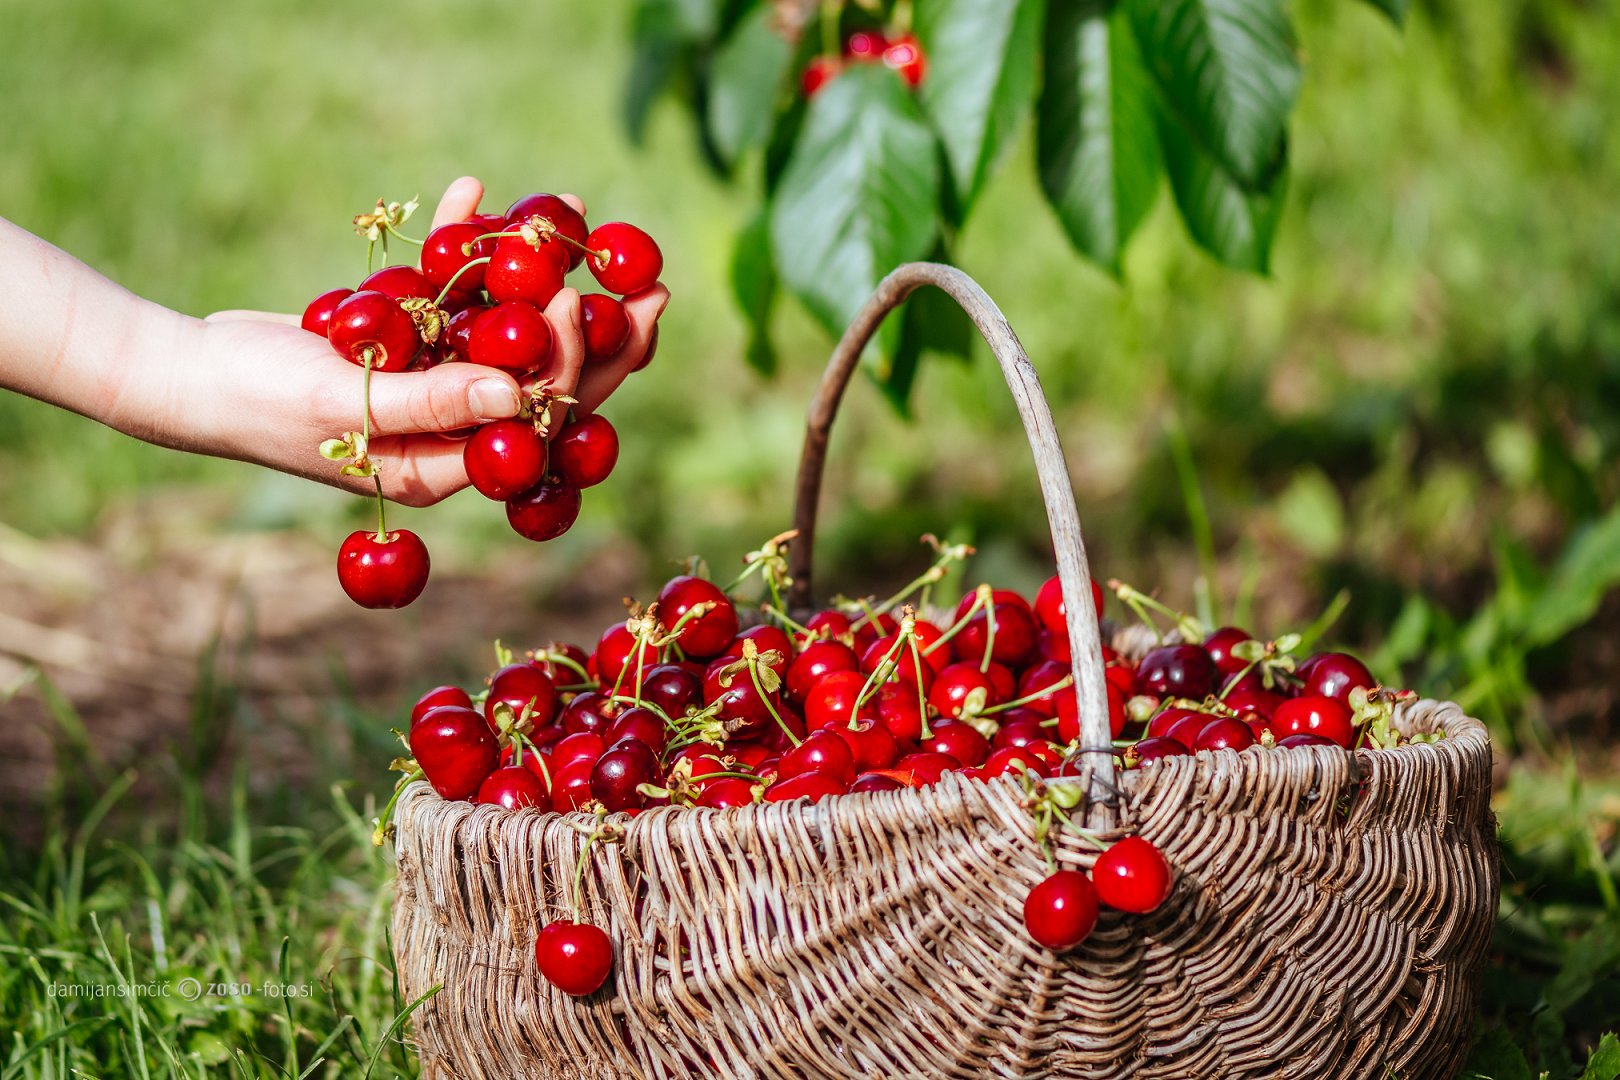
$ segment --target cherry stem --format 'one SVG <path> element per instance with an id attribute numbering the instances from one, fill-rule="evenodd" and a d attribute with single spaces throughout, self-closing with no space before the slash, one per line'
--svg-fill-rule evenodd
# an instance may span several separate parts
<path id="1" fill-rule="evenodd" d="M 897 668 L 897 664 L 893 663 L 893 658 L 906 641 L 906 634 L 898 634 L 895 642 L 880 660 L 864 683 L 856 702 L 856 710 L 874 694 L 881 683 L 887 681 L 887 676 Z M 883 679 L 877 678 L 881 674 L 885 675 Z"/>
<path id="2" fill-rule="evenodd" d="M 426 778 L 424 771 L 418 766 L 400 779 L 379 817 L 372 835 L 373 846 L 380 846 L 385 842 L 387 827 L 391 819 L 398 800 L 404 789 L 413 781 Z"/>
<path id="3" fill-rule="evenodd" d="M 438 307 L 442 305 L 452 291 L 457 280 L 472 267 L 485 265 L 491 262 L 491 257 L 486 256 L 477 259 L 473 259 L 461 266 L 449 280 L 434 301 L 434 306 Z"/>
<path id="4" fill-rule="evenodd" d="M 584 667 L 565 654 L 560 652 L 549 650 L 538 650 L 535 654 L 535 659 L 567 667 L 576 673 L 589 684 L 590 676 Z"/>
<path id="5" fill-rule="evenodd" d="M 874 612 L 881 614 L 888 612 L 911 596 L 915 592 L 942 579 L 944 575 L 944 565 L 949 559 L 942 557 L 921 574 L 876 607 Z"/>
<path id="6" fill-rule="evenodd" d="M 920 723 L 920 734 L 923 739 L 931 739 L 933 735 L 928 719 L 928 704 L 921 671 L 924 663 L 919 650 L 917 636 L 914 632 L 906 634 L 914 667 L 918 694 Z"/>
<path id="7" fill-rule="evenodd" d="M 974 602 L 963 615 L 946 630 L 942 633 L 941 637 L 929 644 L 924 650 L 925 655 L 931 653 L 951 640 L 961 632 L 985 603 L 982 596 L 976 592 Z"/>
<path id="8" fill-rule="evenodd" d="M 1068 687 L 1073 684 L 1073 677 L 1071 673 L 1056 682 L 1024 697 L 981 710 L 977 715 L 984 716 L 992 716 L 1010 709 L 1026 705 Z M 1056 723 L 1055 716 L 1051 722 Z"/>
<path id="9" fill-rule="evenodd" d="M 370 404 L 369 391 L 373 364 L 374 350 L 368 347 L 362 352 L 363 370 L 363 416 L 362 420 L 363 436 L 367 444 L 366 452 L 369 457 L 370 423 Z M 385 502 L 380 477 L 373 466 L 372 478 L 374 483 L 377 504 L 378 528 L 376 539 L 378 543 L 388 543 L 385 514 Z"/>
<path id="10" fill-rule="evenodd" d="M 374 256 L 374 252 L 376 241 L 368 238 L 367 255 L 367 277 L 373 272 Z"/>
<path id="11" fill-rule="evenodd" d="M 384 229 L 385 235 L 391 234 L 403 241 L 419 247 L 424 245 L 424 241 L 416 239 L 405 234 L 393 226 L 384 224 Z"/>
<path id="12" fill-rule="evenodd" d="M 759 662 L 757 658 L 748 658 L 746 662 L 752 683 L 771 716 L 791 742 L 796 749 L 803 741 L 796 737 L 771 702 L 770 697 L 764 690 L 758 675 Z"/>
<path id="13" fill-rule="evenodd" d="M 981 674 L 987 674 L 992 658 L 997 629 L 997 621 L 995 615 L 994 602 L 986 602 L 985 609 L 987 628 L 986 642 L 980 668 Z"/>

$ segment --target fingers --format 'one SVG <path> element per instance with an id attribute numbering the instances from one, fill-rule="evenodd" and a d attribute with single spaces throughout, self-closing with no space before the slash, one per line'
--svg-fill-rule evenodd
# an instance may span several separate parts
<path id="1" fill-rule="evenodd" d="M 476 212 L 484 192 L 483 186 L 477 178 L 464 176 L 452 182 L 447 188 L 436 207 L 432 221 L 432 228 L 464 220 Z"/>
<path id="2" fill-rule="evenodd" d="M 583 323 L 579 293 L 573 288 L 564 288 L 558 292 L 546 309 L 545 316 L 553 331 L 554 344 L 552 354 L 545 367 L 537 373 L 536 381 L 549 381 L 552 390 L 558 394 L 575 396 L 584 363 Z"/>
<path id="3" fill-rule="evenodd" d="M 559 197 L 583 216 L 586 214 L 586 204 L 576 195 L 569 193 L 563 193 Z"/>
<path id="4" fill-rule="evenodd" d="M 242 309 L 233 309 L 211 313 L 204 318 L 206 322 L 242 321 L 275 323 L 294 326 L 301 325 L 301 316 L 297 315 L 273 312 Z"/>
<path id="5" fill-rule="evenodd" d="M 659 284 L 625 300 L 624 305 L 631 327 L 630 334 L 624 347 L 612 357 L 589 366 L 581 376 L 575 396 L 579 401 L 574 410 L 579 415 L 586 415 L 596 410 L 637 366 L 645 355 L 660 317 L 667 306 L 670 294 L 665 286 Z"/>
<path id="6" fill-rule="evenodd" d="M 521 406 L 519 387 L 510 375 L 495 369 L 458 362 L 443 364 L 423 372 L 373 374 L 371 384 L 372 419 L 376 431 L 393 435 L 449 432 L 480 423 L 516 416 Z"/>
<path id="7" fill-rule="evenodd" d="M 389 500 L 412 507 L 422 507 L 434 504 L 469 485 L 463 461 L 464 444 L 427 433 L 399 436 L 380 436 L 372 440 L 369 447 L 371 457 L 379 463 L 383 492 Z M 339 486 L 357 495 L 368 496 L 374 492 L 373 481 L 368 478 L 340 476 L 337 481 Z"/>

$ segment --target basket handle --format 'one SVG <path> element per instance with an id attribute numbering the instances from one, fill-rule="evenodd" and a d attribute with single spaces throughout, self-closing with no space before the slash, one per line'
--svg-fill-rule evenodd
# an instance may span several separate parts
<path id="1" fill-rule="evenodd" d="M 791 605 L 801 609 L 811 604 L 813 550 L 820 492 L 831 425 L 862 352 L 882 320 L 920 286 L 933 285 L 951 296 L 968 314 L 998 360 L 1028 436 L 1044 500 L 1064 595 L 1066 612 L 1080 716 L 1082 775 L 1092 810 L 1087 820 L 1095 827 L 1111 827 L 1116 799 L 1111 738 L 1097 614 L 1091 600 L 1089 567 L 1070 478 L 1051 413 L 1036 372 L 1018 338 L 997 306 L 978 284 L 957 268 L 937 263 L 917 262 L 901 265 L 882 280 L 837 344 L 808 411 L 805 442 L 797 482 L 794 524 L 798 534 L 790 549 Z"/>

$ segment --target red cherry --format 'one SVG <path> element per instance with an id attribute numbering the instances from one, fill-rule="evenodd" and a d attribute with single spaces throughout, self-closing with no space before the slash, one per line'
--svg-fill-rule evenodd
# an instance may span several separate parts
<path id="1" fill-rule="evenodd" d="M 620 621 L 611 625 L 603 632 L 595 650 L 596 665 L 598 677 L 606 688 L 624 684 L 627 678 L 633 686 L 635 666 L 650 667 L 656 660 L 649 662 L 646 653 L 657 653 L 651 646 L 641 646 L 634 634 L 629 630 L 625 621 Z M 639 658 L 639 665 L 632 665 L 632 660 Z"/>
<path id="2" fill-rule="evenodd" d="M 1043 717 L 1021 707 L 1016 707 L 1001 714 L 1000 718 L 1002 722 L 991 741 L 993 749 L 1049 743 L 1048 731 L 1054 730 L 1043 726 Z"/>
<path id="3" fill-rule="evenodd" d="M 687 710 L 702 705 L 703 681 L 702 675 L 681 664 L 661 664 L 645 672 L 642 679 L 641 699 L 650 705 L 655 706 L 673 720 L 687 716 Z"/>
<path id="4" fill-rule="evenodd" d="M 881 722 L 871 719 L 859 719 L 853 726 L 839 725 L 824 730 L 832 732 L 847 744 L 853 756 L 856 769 L 862 771 L 891 767 L 898 758 L 898 746 L 895 738 Z"/>
<path id="5" fill-rule="evenodd" d="M 377 291 L 396 301 L 407 299 L 435 299 L 441 288 L 434 287 L 418 269 L 402 264 L 397 264 L 379 269 L 363 279 L 357 291 Z"/>
<path id="6" fill-rule="evenodd" d="M 403 371 L 415 357 L 422 344 L 421 336 L 411 316 L 396 301 L 378 291 L 364 290 L 355 292 L 337 304 L 330 314 L 327 337 L 337 352 L 357 365 L 363 365 L 369 352 L 373 371 Z"/>
<path id="7" fill-rule="evenodd" d="M 538 193 L 519 198 L 508 208 L 504 221 L 511 226 L 521 225 L 537 214 L 550 221 L 560 235 L 580 245 L 587 244 L 588 228 L 584 217 L 562 198 L 554 194 Z M 553 240 L 546 243 L 556 245 L 569 255 L 568 269 L 572 269 L 581 263 L 584 253 L 578 248 L 563 242 Z"/>
<path id="8" fill-rule="evenodd" d="M 888 43 L 883 34 L 869 31 L 859 31 L 850 35 L 845 44 L 845 55 L 852 59 L 862 61 L 875 61 L 879 59 Z"/>
<path id="9" fill-rule="evenodd" d="M 470 798 L 498 765 L 499 749 L 495 736 L 479 713 L 456 706 L 444 706 L 434 710 L 410 731 L 408 737 L 411 753 L 436 791 L 447 800 L 458 801 Z"/>
<path id="10" fill-rule="evenodd" d="M 568 766 L 554 771 L 551 793 L 551 798 L 554 810 L 562 813 L 580 810 L 593 798 L 589 782 L 595 761 L 576 761 Z"/>
<path id="11" fill-rule="evenodd" d="M 853 632 L 850 618 L 841 612 L 832 610 L 823 610 L 815 613 L 806 621 L 805 626 L 809 633 L 808 640 L 837 640 L 849 645 L 852 641 Z M 858 652 L 861 647 L 851 646 Z"/>
<path id="12" fill-rule="evenodd" d="M 1255 744 L 1257 739 L 1250 726 L 1237 717 L 1226 716 L 1217 718 L 1205 725 L 1196 736 L 1192 749 L 1197 750 L 1215 750 L 1228 749 L 1241 751 Z"/>
<path id="13" fill-rule="evenodd" d="M 532 421 L 513 418 L 487 423 L 478 428 L 463 446 L 463 463 L 472 486 L 487 498 L 499 501 L 510 499 L 537 485 L 546 473 L 547 447 L 544 439 L 536 432 Z"/>
<path id="14" fill-rule="evenodd" d="M 856 672 L 860 664 L 852 649 L 839 641 L 819 640 L 811 642 L 792 660 L 786 671 L 785 686 L 790 699 L 803 706 L 813 688 L 826 676 L 837 671 Z M 812 728 L 821 726 L 811 722 Z"/>
<path id="15" fill-rule="evenodd" d="M 756 801 L 755 796 L 759 789 L 756 783 L 742 778 L 724 778 L 707 783 L 697 800 L 697 805 L 719 809 L 754 805 Z"/>
<path id="16" fill-rule="evenodd" d="M 1351 710 L 1338 699 L 1317 695 L 1286 699 L 1277 709 L 1269 724 L 1270 730 L 1280 739 L 1288 735 L 1310 734 L 1325 738 L 1346 749 L 1351 748 L 1356 733 Z"/>
<path id="17" fill-rule="evenodd" d="M 758 732 L 775 723 L 771 711 L 774 706 L 778 715 L 782 715 L 782 707 L 778 704 L 776 695 L 763 696 L 747 669 L 727 672 L 733 661 L 722 658 L 711 663 L 705 674 L 704 695 L 707 704 L 719 704 L 718 717 L 723 721 L 733 721 L 739 724 L 742 732 Z"/>
<path id="18" fill-rule="evenodd" d="M 456 276 L 472 260 L 493 255 L 495 241 L 477 239 L 487 231 L 478 222 L 456 222 L 440 226 L 429 233 L 424 243 L 420 259 L 422 275 L 436 290 L 442 290 L 454 279 L 457 292 L 470 293 L 483 288 L 487 263 L 475 266 Z"/>
<path id="19" fill-rule="evenodd" d="M 1098 897 L 1091 881 L 1080 871 L 1060 870 L 1043 880 L 1031 890 L 1025 900 L 1023 912 L 1026 930 L 1037 943 L 1050 950 L 1061 951 L 1074 947 L 1083 941 L 1093 929 L 1098 916 Z"/>
<path id="20" fill-rule="evenodd" d="M 965 766 L 977 766 L 984 763 L 990 752 L 989 742 L 975 727 L 959 721 L 947 721 L 933 725 L 930 738 L 923 739 L 920 744 L 922 751 L 949 755 Z"/>
<path id="21" fill-rule="evenodd" d="M 633 740 L 647 747 L 657 756 L 664 752 L 668 739 L 668 733 L 663 720 L 650 710 L 642 707 L 632 706 L 621 713 L 610 728 L 605 740 L 610 748 L 617 748 L 626 740 Z"/>
<path id="22" fill-rule="evenodd" d="M 319 335 L 323 338 L 327 337 L 333 311 L 342 301 L 352 295 L 355 290 L 344 288 L 338 288 L 322 293 L 311 301 L 304 311 L 300 326 L 305 330 Z"/>
<path id="23" fill-rule="evenodd" d="M 599 293 L 589 293 L 581 296 L 581 311 L 585 349 L 585 360 L 589 362 L 606 360 L 618 354 L 628 341 L 631 329 L 628 317 L 621 301 L 610 295 Z"/>
<path id="24" fill-rule="evenodd" d="M 484 714 L 493 730 L 496 726 L 495 707 L 502 704 L 510 708 L 515 718 L 521 718 L 526 714 L 533 727 L 539 728 L 550 724 L 556 713 L 557 697 L 553 680 L 538 667 L 525 662 L 508 665 L 496 672 L 491 680 L 490 690 L 484 704 Z"/>
<path id="25" fill-rule="evenodd" d="M 847 726 L 856 714 L 856 700 L 865 683 L 865 676 L 858 671 L 842 670 L 827 674 L 814 684 L 805 697 L 804 708 L 807 725 L 812 731 L 837 726 Z"/>
<path id="26" fill-rule="evenodd" d="M 468 334 L 467 356 L 471 363 L 502 369 L 521 376 L 530 374 L 543 365 L 550 355 L 553 347 L 553 335 L 549 324 L 539 309 L 521 299 L 501 303 L 483 312 L 473 324 Z"/>
<path id="27" fill-rule="evenodd" d="M 840 779 L 846 784 L 853 782 L 857 770 L 854 756 L 850 746 L 832 730 L 825 730 L 809 736 L 783 756 L 777 768 L 778 778 L 783 780 L 812 771 L 819 771 Z"/>
<path id="28" fill-rule="evenodd" d="M 351 600 L 365 608 L 401 608 L 413 602 L 423 590 L 429 575 L 430 561 L 426 547 L 412 531 L 400 529 L 389 532 L 381 541 L 374 531 L 362 530 L 351 533 L 342 544 L 338 554 L 337 569 L 340 585 Z"/>
<path id="29" fill-rule="evenodd" d="M 918 740 L 921 736 L 923 721 L 923 702 L 919 700 L 917 689 L 914 684 L 890 683 L 879 687 L 876 696 L 876 715 L 898 740 Z"/>
<path id="30" fill-rule="evenodd" d="M 992 752 L 986 760 L 983 767 L 984 779 L 991 779 L 1004 775 L 1021 776 L 1030 771 L 1041 777 L 1048 775 L 1048 769 L 1044 761 L 1037 755 L 1024 747 L 1005 747 Z"/>
<path id="31" fill-rule="evenodd" d="M 1318 746 L 1338 746 L 1333 740 L 1317 735 L 1308 733 L 1297 733 L 1277 740 L 1276 746 L 1284 748 Z"/>
<path id="32" fill-rule="evenodd" d="M 572 734 L 568 734 L 554 745 L 551 756 L 551 763 L 554 770 L 560 771 L 581 762 L 592 767 L 606 749 L 604 738 L 594 730 L 581 730 Z"/>
<path id="33" fill-rule="evenodd" d="M 1162 698 L 1182 698 L 1200 701 L 1215 690 L 1219 680 L 1219 673 L 1210 655 L 1199 645 L 1183 644 L 1158 647 L 1146 654 L 1137 666 L 1135 693 Z"/>
<path id="34" fill-rule="evenodd" d="M 952 755 L 936 752 L 924 751 L 906 755 L 899 759 L 894 766 L 894 772 L 911 775 L 912 781 L 908 786 L 919 787 L 930 786 L 938 782 L 945 772 L 961 770 L 962 763 Z"/>
<path id="35" fill-rule="evenodd" d="M 959 719 L 968 708 L 970 698 L 977 698 L 974 713 L 982 713 L 984 709 L 1001 703 L 1004 699 L 998 692 L 988 675 L 980 671 L 975 663 L 954 663 L 945 668 L 934 682 L 928 693 L 929 704 L 941 715 L 949 719 Z"/>
<path id="36" fill-rule="evenodd" d="M 1054 634 L 1067 636 L 1066 609 L 1059 575 L 1052 575 L 1038 590 L 1033 608 L 1038 621 L 1043 628 Z M 1090 583 L 1094 604 L 1099 620 L 1104 615 L 1104 593 L 1101 585 L 1094 578 Z"/>
<path id="37" fill-rule="evenodd" d="M 1168 861 L 1156 846 L 1141 837 L 1133 836 L 1116 842 L 1099 856 L 1091 872 L 1092 881 L 1098 898 L 1106 905 L 1117 910 L 1137 914 L 1144 914 L 1154 911 L 1168 899 L 1173 889 L 1173 877 Z"/>
<path id="38" fill-rule="evenodd" d="M 591 414 L 564 426 L 550 445 L 550 469 L 566 483 L 577 488 L 587 488 L 600 483 L 610 475 L 618 457 L 619 441 L 613 425 L 601 414 Z"/>
<path id="39" fill-rule="evenodd" d="M 1203 729 L 1214 717 L 1213 715 L 1195 711 L 1190 712 L 1169 726 L 1165 733 L 1165 737 L 1175 740 L 1190 750 L 1194 750 L 1200 733 Z"/>
<path id="40" fill-rule="evenodd" d="M 480 785 L 474 801 L 480 804 L 498 805 L 510 810 L 533 807 L 545 812 L 551 810 L 550 801 L 543 783 L 530 769 L 520 765 L 497 768 Z"/>
<path id="41" fill-rule="evenodd" d="M 1057 730 L 1059 741 L 1067 744 L 1080 737 L 1080 726 L 1077 694 L 1072 686 L 1057 691 Z M 1113 683 L 1105 683 L 1111 738 L 1119 738 L 1125 727 L 1125 699 Z"/>
<path id="42" fill-rule="evenodd" d="M 630 739 L 618 743 L 597 759 L 591 773 L 590 786 L 591 794 L 611 812 L 639 808 L 645 803 L 645 797 L 638 789 L 640 785 L 653 782 L 657 778 L 658 764 L 656 755 L 651 748 L 636 740 Z"/>
<path id="43" fill-rule="evenodd" d="M 1214 662 L 1217 669 L 1223 676 L 1237 675 L 1249 666 L 1249 662 L 1233 655 L 1231 651 L 1233 647 L 1252 639 L 1247 631 L 1237 627 L 1227 626 L 1215 630 L 1206 637 L 1203 643 L 1204 648 Z"/>
<path id="44" fill-rule="evenodd" d="M 442 354 L 448 352 L 444 359 L 454 359 L 464 362 L 470 362 L 470 338 L 472 329 L 479 317 L 493 308 L 483 305 L 475 305 L 453 314 L 448 321 L 438 343 Z"/>
<path id="45" fill-rule="evenodd" d="M 485 266 L 485 287 L 492 299 L 499 301 L 523 301 L 543 310 L 563 287 L 568 257 L 561 244 L 547 243 L 534 248 L 519 235 L 505 235 L 498 240 L 490 263 Z"/>
<path id="46" fill-rule="evenodd" d="M 711 610 L 687 620 L 677 633 L 676 642 L 687 655 L 699 658 L 713 657 L 723 652 L 737 633 L 738 625 L 737 613 L 732 603 L 719 588 L 710 582 L 692 576 L 680 575 L 667 582 L 658 595 L 661 622 L 672 630 L 687 613 L 700 604 L 714 604 Z"/>
<path id="47" fill-rule="evenodd" d="M 1057 715 L 1059 691 L 1051 688 L 1067 679 L 1072 687 L 1072 665 L 1049 661 L 1040 661 L 1026 670 L 1020 679 L 1014 694 L 1019 699 L 1033 698 L 1026 706 L 1042 716 L 1051 717 Z"/>
<path id="48" fill-rule="evenodd" d="M 768 802 L 782 802 L 805 797 L 815 803 L 825 796 L 847 794 L 849 786 L 842 778 L 826 773 L 812 770 L 775 782 L 765 789 L 764 800 Z"/>
<path id="49" fill-rule="evenodd" d="M 556 920 L 546 925 L 537 936 L 535 947 L 537 965 L 542 976 L 566 993 L 576 997 L 590 994 L 602 986 L 611 972 L 613 964 L 611 944 L 606 934 L 598 927 L 568 920 Z"/>
<path id="50" fill-rule="evenodd" d="M 638 293 L 656 283 L 662 270 L 663 262 L 659 248 L 649 235 L 637 227 L 621 222 L 610 222 L 596 227 L 587 238 L 586 245 L 593 254 L 586 261 L 588 268 L 606 290 L 622 296 Z"/>
<path id="51" fill-rule="evenodd" d="M 579 490 L 569 485 L 544 480 L 537 485 L 506 502 L 506 511 L 509 523 L 516 532 L 528 539 L 538 542 L 548 541 L 564 534 L 572 527 L 580 512 L 581 498 Z"/>
<path id="52" fill-rule="evenodd" d="M 1021 597 L 1004 590 L 997 590 L 992 607 L 996 622 L 994 643 L 991 647 L 991 659 L 1012 667 L 1022 667 L 1036 651 L 1038 633 L 1033 614 Z M 981 662 L 990 638 L 988 613 L 982 610 L 973 616 L 957 634 L 952 643 L 957 659 L 969 662 Z M 959 610 L 958 619 L 965 613 L 965 606 Z"/>
<path id="53" fill-rule="evenodd" d="M 864 651 L 861 658 L 861 669 L 868 674 L 874 673 L 887 657 L 894 665 L 888 681 L 905 684 L 915 693 L 919 678 L 917 659 L 921 656 L 921 645 L 914 654 L 910 643 L 901 646 L 898 650 L 893 649 L 899 639 L 898 633 L 890 633 L 871 643 Z M 925 693 L 931 686 L 935 677 L 935 669 L 930 659 L 923 659 L 920 674 L 920 679 Z M 895 653 L 890 657 L 891 649 Z"/>
<path id="54" fill-rule="evenodd" d="M 882 51 L 881 58 L 883 63 L 900 74 L 909 87 L 916 88 L 923 80 L 926 73 L 926 58 L 919 44 L 912 35 L 908 34 L 892 42 Z"/>
<path id="55" fill-rule="evenodd" d="M 1345 653 L 1322 653 L 1311 657 L 1301 666 L 1299 674 L 1305 681 L 1300 696 L 1321 695 L 1347 704 L 1351 690 L 1358 688 L 1372 689 L 1378 685 L 1368 669 L 1359 660 Z"/>
<path id="56" fill-rule="evenodd" d="M 1190 756 L 1191 752 L 1188 747 L 1173 739 L 1166 737 L 1147 737 L 1127 748 L 1122 758 L 1127 768 L 1133 768 L 1142 763 L 1170 757 Z"/>
<path id="57" fill-rule="evenodd" d="M 792 640 L 778 627 L 766 624 L 752 627 L 739 632 L 721 656 L 735 660 L 743 658 L 744 642 L 752 641 L 761 660 L 768 654 L 774 653 L 775 657 L 768 665 L 780 676 L 785 676 L 789 660 L 793 654 Z"/>
<path id="58" fill-rule="evenodd" d="M 413 727 L 428 712 L 435 708 L 446 705 L 470 708 L 472 704 L 470 697 L 464 690 L 457 686 L 443 685 L 431 689 L 418 698 L 412 709 L 410 716 L 410 723 Z"/>
<path id="59" fill-rule="evenodd" d="M 1254 714 L 1264 719 L 1270 719 L 1274 714 L 1276 709 L 1285 699 L 1282 695 L 1262 689 L 1237 688 L 1227 692 L 1222 700 L 1225 705 L 1240 714 Z"/>
<path id="60" fill-rule="evenodd" d="M 851 794 L 864 792 L 898 790 L 908 786 L 891 775 L 886 771 L 870 771 L 861 773 L 850 787 Z"/>
<path id="61" fill-rule="evenodd" d="M 837 58 L 819 56 L 810 60 L 801 76 L 801 91 L 807 99 L 813 96 L 841 72 L 842 64 Z"/>

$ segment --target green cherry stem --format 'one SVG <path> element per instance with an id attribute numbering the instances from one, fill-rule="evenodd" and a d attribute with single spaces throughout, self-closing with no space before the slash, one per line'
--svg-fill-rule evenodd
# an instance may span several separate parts
<path id="1" fill-rule="evenodd" d="M 446 284 L 434 301 L 434 307 L 440 307 L 449 296 L 459 278 L 471 268 L 475 266 L 487 265 L 492 257 L 487 256 L 471 260 L 460 267 Z"/>

